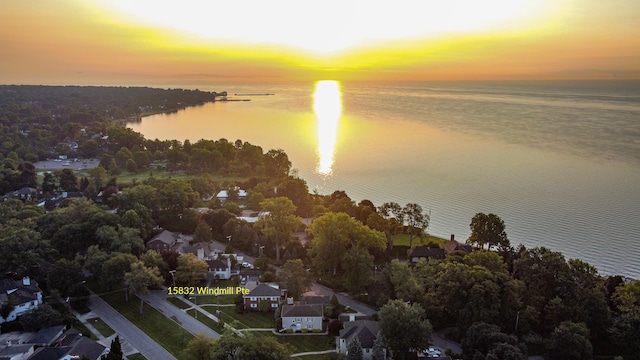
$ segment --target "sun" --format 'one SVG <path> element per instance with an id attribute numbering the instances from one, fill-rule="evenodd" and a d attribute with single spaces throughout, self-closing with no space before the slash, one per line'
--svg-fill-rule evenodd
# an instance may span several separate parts
<path id="1" fill-rule="evenodd" d="M 222 1 L 184 0 L 180 2 L 161 0 L 100 0 L 102 5 L 122 21 L 156 27 L 161 29 L 185 33 L 200 39 L 250 45 L 252 44 L 287 47 L 323 54 L 337 53 L 356 48 L 374 47 L 378 44 L 396 40 L 426 39 L 449 34 L 488 31 L 520 26 L 529 23 L 547 7 L 549 0 L 487 0 L 483 1 L 467 0 L 434 1 L 397 0 L 393 2 L 375 0 L 371 1 L 328 0 L 320 1 L 281 0 L 265 1 Z"/>

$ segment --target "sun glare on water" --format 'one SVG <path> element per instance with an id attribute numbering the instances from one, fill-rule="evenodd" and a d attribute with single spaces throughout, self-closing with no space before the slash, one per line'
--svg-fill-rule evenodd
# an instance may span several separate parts
<path id="1" fill-rule="evenodd" d="M 340 86 L 337 81 L 329 80 L 323 80 L 316 83 L 313 99 L 314 112 L 317 118 L 318 146 L 317 150 L 319 158 L 318 165 L 316 171 L 320 174 L 329 176 L 332 172 L 338 126 L 342 111 L 341 94 Z"/>

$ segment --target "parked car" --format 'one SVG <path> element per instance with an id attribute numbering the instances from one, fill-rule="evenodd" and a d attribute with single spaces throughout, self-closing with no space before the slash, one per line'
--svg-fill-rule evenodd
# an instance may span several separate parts
<path id="1" fill-rule="evenodd" d="M 428 349 L 424 350 L 424 353 L 427 354 L 428 357 L 440 357 L 442 354 L 441 350 L 437 349 L 433 347 L 429 347 Z"/>

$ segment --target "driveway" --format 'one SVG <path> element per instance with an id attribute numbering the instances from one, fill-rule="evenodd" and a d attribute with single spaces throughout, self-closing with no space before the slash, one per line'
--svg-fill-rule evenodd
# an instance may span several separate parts
<path id="1" fill-rule="evenodd" d="M 121 339 L 125 340 L 140 352 L 146 359 L 163 360 L 176 360 L 176 358 L 128 320 L 98 296 L 92 294 L 88 303 L 88 307 L 118 334 Z"/>

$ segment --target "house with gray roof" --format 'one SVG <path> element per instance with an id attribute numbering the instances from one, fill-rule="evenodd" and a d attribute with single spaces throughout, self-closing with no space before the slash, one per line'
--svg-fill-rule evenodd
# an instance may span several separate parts
<path id="1" fill-rule="evenodd" d="M 13 304 L 13 308 L 9 315 L 5 318 L 0 315 L 0 325 L 6 321 L 11 321 L 15 320 L 21 315 L 29 310 L 37 308 L 43 301 L 42 294 L 42 290 L 38 287 L 38 283 L 28 277 L 24 277 L 21 281 L 17 281 L 11 278 L 7 278 L 0 280 L 0 306 L 3 306 L 8 303 Z"/>
<path id="2" fill-rule="evenodd" d="M 165 250 L 169 250 L 181 239 L 179 235 L 168 230 L 164 230 L 156 235 L 146 243 L 147 250 L 154 250 L 158 252 Z"/>
<path id="3" fill-rule="evenodd" d="M 261 283 L 248 293 L 250 294 L 243 295 L 245 309 L 255 310 L 259 310 L 261 302 L 268 302 L 270 310 L 275 310 L 279 305 L 282 295 L 282 293 L 280 289 L 265 283 Z"/>
<path id="4" fill-rule="evenodd" d="M 290 329 L 296 332 L 305 329 L 308 331 L 318 330 L 322 330 L 323 312 L 323 305 L 317 304 L 302 305 L 300 304 L 286 304 L 288 305 L 283 305 L 281 313 L 282 323 L 282 329 Z"/>
<path id="5" fill-rule="evenodd" d="M 348 351 L 349 344 L 356 336 L 362 347 L 363 359 L 371 360 L 373 353 L 373 346 L 379 333 L 379 328 L 377 322 L 372 320 L 357 320 L 344 323 L 344 328 L 339 332 L 338 351 L 339 352 L 346 355 Z M 386 356 L 386 349 L 385 351 L 385 358 Z"/>
<path id="6" fill-rule="evenodd" d="M 36 345 L 43 346 L 47 346 L 55 342 L 63 333 L 65 329 L 65 325 L 56 326 L 44 328 L 41 329 L 32 336 L 27 342 Z"/>

